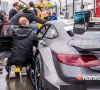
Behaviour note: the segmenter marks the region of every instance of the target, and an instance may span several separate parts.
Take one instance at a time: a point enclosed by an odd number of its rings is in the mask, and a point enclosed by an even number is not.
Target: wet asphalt
[[[7,73],[4,68],[2,73],[1,71],[0,74],[0,90],[35,90],[33,85],[31,81],[28,76],[24,76],[21,78],[17,78],[7,79],[6,77]]]

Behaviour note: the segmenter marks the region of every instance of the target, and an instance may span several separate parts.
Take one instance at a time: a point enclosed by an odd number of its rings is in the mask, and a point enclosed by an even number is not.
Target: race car
[[[55,21],[51,21],[42,26],[42,27],[37,34],[37,35],[40,39],[38,47],[35,51],[34,49],[34,55],[35,67],[33,70],[30,65],[28,68],[28,73],[31,79],[35,86],[35,89],[38,90],[65,90],[69,89],[70,90],[96,90],[100,89],[100,84],[99,86],[100,80],[100,59],[99,61],[100,55],[100,31],[93,31],[84,30],[84,33],[80,34],[76,34],[74,30],[75,30],[75,22],[74,24],[73,20],[65,21],[67,20],[59,20]],[[0,38],[2,41],[1,43],[0,41],[0,45],[4,44],[4,42],[6,42],[5,47],[9,45],[7,45],[7,41],[9,42],[11,38],[7,36],[2,36]],[[9,48],[5,49],[0,51],[0,52],[4,51],[5,54],[8,49]],[[6,55],[4,54],[0,54],[1,56]],[[77,30],[79,31],[79,26]],[[66,28],[69,27],[69,30]]]
[[[35,89],[38,90],[99,90],[100,88],[100,84],[99,86],[100,80],[100,36],[100,31],[85,31],[85,33],[81,34],[77,34],[73,33],[70,29],[69,31],[64,28],[68,25],[66,23],[60,20],[56,20],[58,21],[53,21],[46,23],[48,24],[43,25],[39,32],[37,34],[38,37],[41,38],[38,47],[35,52],[35,69],[30,68],[28,73],[29,73],[30,76],[32,81],[35,82]]]

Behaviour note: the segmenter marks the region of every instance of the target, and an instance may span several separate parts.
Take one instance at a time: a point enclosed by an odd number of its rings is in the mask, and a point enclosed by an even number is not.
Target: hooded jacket
[[[33,30],[32,30],[28,27],[19,27],[19,28],[13,31],[12,40],[13,38],[13,46],[12,50],[11,55],[8,59],[7,65],[8,64],[10,67],[12,65],[25,66],[32,61],[33,53],[33,46],[37,46],[38,44],[38,40]]]

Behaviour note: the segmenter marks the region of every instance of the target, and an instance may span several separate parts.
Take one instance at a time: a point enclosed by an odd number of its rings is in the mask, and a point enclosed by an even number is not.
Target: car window
[[[41,38],[53,39],[57,37],[58,34],[56,28],[54,26],[50,25],[46,25],[43,27],[42,28],[38,34],[38,37]]]
[[[44,35],[47,29],[47,26],[43,26],[39,31],[40,32],[36,35],[40,38],[42,38]]]
[[[53,39],[57,37],[58,34],[56,28],[55,27],[51,25],[48,30],[46,34],[45,33],[45,38],[49,39]]]

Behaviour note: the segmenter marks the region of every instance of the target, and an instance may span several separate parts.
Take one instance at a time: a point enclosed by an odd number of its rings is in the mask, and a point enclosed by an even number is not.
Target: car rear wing
[[[88,48],[82,47],[80,47],[72,45],[72,47],[73,47],[78,51],[80,52],[85,51],[100,51],[100,48],[94,48],[86,47]]]

